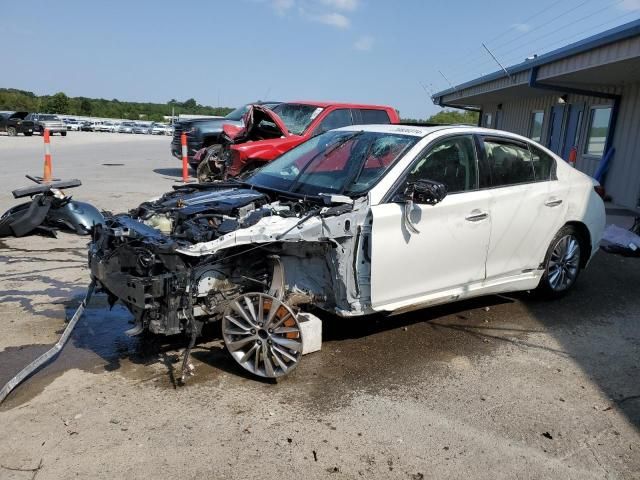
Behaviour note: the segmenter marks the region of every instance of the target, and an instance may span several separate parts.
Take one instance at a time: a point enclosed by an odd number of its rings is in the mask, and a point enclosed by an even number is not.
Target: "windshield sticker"
[[[310,120],[312,120],[316,118],[320,113],[320,112],[324,109],[319,107],[314,110],[314,111],[311,115]]]

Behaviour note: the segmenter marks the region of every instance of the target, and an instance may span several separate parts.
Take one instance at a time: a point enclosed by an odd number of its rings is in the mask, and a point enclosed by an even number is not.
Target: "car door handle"
[[[488,213],[477,209],[471,212],[464,218],[468,221],[475,222],[481,221],[487,218],[488,217]]]
[[[546,200],[544,204],[549,207],[554,207],[559,205],[562,204],[563,200],[561,199],[553,198],[549,198],[551,199]]]

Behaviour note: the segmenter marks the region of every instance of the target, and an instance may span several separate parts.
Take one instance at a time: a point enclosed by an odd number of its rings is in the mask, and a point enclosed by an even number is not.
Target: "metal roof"
[[[534,58],[506,68],[510,75],[531,69],[533,67],[540,66],[621,40],[640,35],[640,19],[638,19],[627,23],[565,46]],[[459,90],[471,87],[504,77],[506,75],[502,69],[494,72],[445,90],[435,93],[432,97],[433,102],[436,99],[455,92]]]

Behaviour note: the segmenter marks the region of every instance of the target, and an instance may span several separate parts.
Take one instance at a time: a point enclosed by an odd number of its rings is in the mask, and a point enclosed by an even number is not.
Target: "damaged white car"
[[[485,294],[537,288],[553,296],[568,292],[596,250],[604,227],[604,204],[594,190],[594,181],[539,145],[515,134],[472,127],[414,127],[395,125],[351,126],[324,133],[289,151],[242,182],[184,185],[127,213],[113,216],[95,230],[88,257],[92,276],[112,302],[122,301],[136,317],[132,335],[147,330],[159,334],[188,334],[192,346],[205,323],[220,321],[225,346],[241,367],[260,377],[284,376],[298,365],[304,348],[298,314],[311,306],[345,318],[381,312],[397,313]]]

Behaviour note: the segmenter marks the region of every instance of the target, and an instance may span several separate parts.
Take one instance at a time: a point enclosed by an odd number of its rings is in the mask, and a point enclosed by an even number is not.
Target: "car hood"
[[[236,144],[242,144],[249,141],[255,141],[258,137],[253,135],[258,131],[259,124],[264,121],[275,124],[276,130],[275,135],[286,137],[292,136],[282,120],[279,116],[268,108],[257,105],[252,105],[244,116],[243,121],[244,126],[237,126],[233,124],[226,124],[222,126],[223,132]]]
[[[8,117],[11,119],[15,119],[24,120],[29,113],[27,112],[14,112]]]

